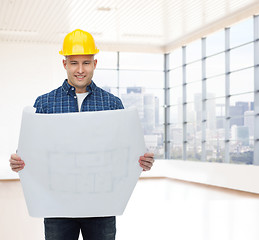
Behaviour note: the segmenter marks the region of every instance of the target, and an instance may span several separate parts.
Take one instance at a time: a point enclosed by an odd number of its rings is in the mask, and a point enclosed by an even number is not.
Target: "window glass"
[[[186,82],[191,82],[199,80],[203,79],[202,78],[202,65],[201,61],[197,61],[199,62],[196,62],[189,64],[186,65]]]
[[[174,87],[170,89],[170,105],[177,105],[182,103],[182,86],[177,86],[179,87]]]
[[[186,113],[187,111],[186,117],[186,121],[189,123],[196,123],[194,122],[201,120],[196,118],[198,118],[197,114],[199,114],[197,107],[197,103],[193,104],[195,103],[189,103],[187,104],[186,105]]]
[[[250,94],[242,94],[230,97],[230,116],[238,116],[243,115],[245,111],[253,111],[254,109],[254,94],[252,93],[248,93]]]
[[[137,86],[145,86],[146,88],[163,89],[164,85],[164,74],[162,71],[160,72],[144,71],[122,70],[119,72],[120,86],[119,84],[120,87]]]
[[[253,41],[253,18],[249,18],[232,26],[230,29],[230,46],[231,48],[248,42]]]
[[[253,139],[249,139],[248,132],[249,131],[247,127],[241,126],[233,126],[231,129],[231,133],[232,137],[230,142],[230,161],[231,163],[240,164],[253,164],[254,141]]]
[[[206,158],[208,162],[224,162],[225,156],[225,141],[210,139],[209,140],[206,145]]]
[[[169,82],[170,80],[169,86],[172,87],[181,85],[183,81],[182,78],[182,71],[183,71],[182,67],[178,67],[180,68],[177,68],[173,70],[172,69],[169,73]]]
[[[100,70],[96,69],[93,77],[93,81],[97,84],[96,85],[102,88],[104,87],[107,88],[114,87],[118,87],[118,72],[115,70]]]
[[[206,81],[207,94],[207,98],[214,97],[220,97],[225,96],[225,75],[213,78],[208,78]]]
[[[254,68],[250,68],[248,69],[236,72],[231,73],[230,76],[230,94],[237,94],[249,92],[253,92],[254,90]]]
[[[179,48],[173,51],[173,52],[169,54],[169,68],[172,69],[173,69],[182,65],[182,48]]]
[[[206,60],[206,76],[209,77],[210,77],[222,74],[225,72],[225,54],[223,53],[219,54],[211,57],[208,57]]]
[[[202,83],[203,82],[200,81],[196,82],[190,83],[186,85],[186,94],[187,102],[197,102],[199,98],[200,100],[202,95],[202,93],[201,95],[202,87]]]
[[[141,123],[144,131],[144,135],[147,149],[154,152],[156,157],[162,157],[163,153],[163,133],[164,129],[163,125],[164,119],[164,110],[161,104],[163,103],[159,97],[159,96],[163,95],[163,90],[158,91],[156,90],[146,88],[144,84],[140,86],[131,86],[124,88],[120,88],[120,97],[122,101],[125,108],[133,107],[137,108]]]
[[[182,125],[182,105],[178,105],[174,106],[170,106],[170,121],[171,125],[177,127],[181,127]]]
[[[170,153],[171,159],[182,160],[183,158],[182,151],[183,153],[183,148],[182,144],[179,144],[180,140],[180,139],[179,137],[176,141],[176,142],[172,140],[171,141],[171,146],[170,151],[171,151]],[[182,131],[181,129],[177,130],[175,129],[173,130],[176,135],[178,134],[180,134],[178,133]]]
[[[137,69],[146,70],[164,70],[164,55],[162,54],[141,53],[130,53],[122,52],[119,57],[120,61],[120,69],[128,69],[139,70]]]
[[[224,30],[221,30],[221,31],[214,33],[208,36],[207,35],[206,42],[206,55],[209,56],[218,53],[223,52],[225,49],[225,34]]]
[[[233,71],[235,70],[253,66],[254,62],[253,45],[254,44],[249,44],[244,46],[236,48],[230,51],[230,70]]]
[[[196,40],[198,41],[195,41],[191,43],[186,46],[186,61],[187,63],[192,62],[196,60],[200,60],[201,58],[201,52],[202,54],[201,47],[201,40]]]
[[[108,68],[113,69],[117,69],[117,52],[104,52],[100,51],[99,53],[95,55],[95,59],[97,59],[97,65],[96,69],[103,69]]]
[[[201,131],[199,131],[200,126],[195,123],[188,123],[187,126],[187,142],[186,146],[187,160],[201,160],[202,150],[201,137]]]

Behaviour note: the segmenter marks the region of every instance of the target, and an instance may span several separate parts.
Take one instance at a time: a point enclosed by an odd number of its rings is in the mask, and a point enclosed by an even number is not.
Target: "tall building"
[[[249,110],[249,103],[247,102],[237,102],[236,101],[235,106],[230,106],[229,112],[230,110],[230,116],[232,117],[230,121],[230,126],[236,125],[239,126],[244,126],[244,113]]]
[[[159,125],[159,101],[157,97],[153,94],[148,93],[144,93],[144,89],[141,87],[128,87],[127,90],[127,94],[122,94],[121,97],[123,103],[125,107],[125,108],[132,107],[136,107],[138,111],[140,119],[143,125],[145,135],[146,134],[150,134],[155,128],[155,127]]]
[[[207,117],[206,115],[207,124],[207,128],[211,130],[217,129],[216,128],[216,111],[215,94],[211,93],[207,93],[207,98],[212,99],[212,100],[207,101],[206,109]],[[201,130],[202,118],[202,97],[201,93],[199,93],[194,95],[194,105],[196,114],[197,126],[197,130],[199,131]]]
[[[249,137],[253,137],[254,135],[254,111],[246,111],[244,114],[244,126],[247,127],[248,127],[249,131]]]

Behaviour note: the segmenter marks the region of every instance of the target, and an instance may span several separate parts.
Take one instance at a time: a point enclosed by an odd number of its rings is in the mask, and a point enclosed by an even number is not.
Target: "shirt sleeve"
[[[35,109],[36,107],[36,113],[44,113],[44,111],[42,105],[42,101],[41,97],[38,97],[35,102],[33,106]]]
[[[120,98],[116,97],[115,105],[116,109],[124,109],[124,107]]]

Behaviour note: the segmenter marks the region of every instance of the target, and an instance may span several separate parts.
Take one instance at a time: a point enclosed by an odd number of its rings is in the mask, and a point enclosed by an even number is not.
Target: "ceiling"
[[[102,50],[125,51],[167,52],[188,42],[194,40],[249,16],[259,13],[259,0],[43,0],[0,0],[0,42],[28,42],[57,44],[61,44],[65,35],[76,28],[80,28],[92,33],[98,45]]]

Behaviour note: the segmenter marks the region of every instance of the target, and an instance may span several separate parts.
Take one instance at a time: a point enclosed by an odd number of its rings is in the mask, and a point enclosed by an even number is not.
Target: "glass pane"
[[[152,152],[156,155],[154,157],[158,159],[160,159],[164,158],[164,153],[163,136],[163,125],[157,126],[157,130],[155,134],[145,134],[144,136],[146,147],[146,151],[148,152]]]
[[[130,71],[122,70],[119,72],[120,86],[121,87],[133,87],[144,86],[148,88],[161,89],[165,88],[164,87],[164,73],[162,72],[141,71]]]
[[[186,82],[191,82],[195,81],[203,79],[202,78],[202,68],[201,68],[202,66],[201,61],[197,61],[199,62],[196,62],[189,64],[186,65]]]
[[[223,52],[222,54],[214,55],[216,56],[208,57],[206,60],[206,73],[207,77],[211,77],[216,75],[223,74],[225,71],[225,55]]]
[[[211,99],[206,102],[207,111],[206,112],[206,138],[207,146],[205,147],[211,147],[209,148],[214,150],[214,144],[218,141],[224,141],[225,139],[225,102],[224,104],[225,99],[223,98],[220,98],[216,99]],[[214,156],[212,157],[215,158],[215,152],[211,152],[210,154]]]
[[[95,69],[101,69],[106,68],[117,69],[117,52],[101,52],[94,56],[97,60],[97,68]]]
[[[180,87],[174,87],[170,89],[170,105],[178,105],[182,103],[182,86],[178,86]]]
[[[207,122],[206,126],[208,130],[213,131],[215,131],[217,123],[216,114],[217,107],[216,109],[217,104],[217,102],[216,104],[217,99],[211,99],[206,102],[206,118]]]
[[[182,128],[178,127],[174,127],[172,128],[171,129],[171,133],[170,131],[171,136],[170,153],[171,158],[174,159],[180,159],[184,158],[182,156],[183,147],[182,140],[182,135],[183,133]]]
[[[206,147],[206,157],[208,162],[224,162],[225,156],[225,141],[217,140],[211,140],[207,142]]]
[[[163,90],[154,92],[147,89],[143,92],[138,88],[134,88],[124,88],[120,89],[120,97],[122,101],[125,108],[136,107],[142,124],[145,135],[155,135],[158,137],[151,137],[155,141],[160,141],[163,135],[163,127],[161,127],[164,121],[164,108],[160,104],[160,99],[155,95],[163,94]],[[151,138],[149,136],[149,141]]]
[[[188,123],[194,123],[200,119],[197,119],[197,114],[199,114],[199,112],[196,112],[195,105],[194,103],[189,103],[187,104],[186,105],[187,112],[186,117],[188,119],[186,119]]]
[[[201,81],[197,81],[199,82],[190,83],[186,85],[186,92],[187,102],[194,102],[196,98],[201,98],[202,84],[202,82]]]
[[[182,105],[177,105],[175,106],[171,106],[170,109],[170,122],[173,126],[177,127],[181,127],[182,125]]]
[[[172,69],[169,73],[169,82],[170,80],[169,86],[172,87],[181,85],[183,81],[182,78],[182,67],[178,67],[180,68],[177,68],[173,70]]]
[[[246,20],[238,23],[239,24],[233,25],[230,29],[230,47],[238,46],[247,42],[253,41],[253,18],[250,18]]]
[[[235,135],[230,142],[230,161],[231,163],[240,164],[253,164],[254,141],[253,139],[249,139],[247,135],[247,129],[244,127],[235,127],[237,128],[233,129],[233,134],[235,134]]]
[[[207,91],[207,98],[209,98],[209,96],[214,97],[220,97],[225,96],[225,76],[218,76],[220,77],[211,78],[207,79],[206,83]]]
[[[172,69],[182,65],[182,48],[179,48],[175,50],[171,53],[170,52],[169,59],[169,68]]]
[[[230,74],[230,94],[236,94],[249,92],[253,92],[254,90],[254,68],[249,68],[251,69],[248,69],[236,72]]]
[[[249,134],[249,138],[252,138],[253,140],[254,136],[254,126],[255,120],[254,111],[246,111],[244,114],[244,126],[247,127],[248,127]]]
[[[201,59],[201,40],[197,40],[197,41],[191,43],[186,46],[186,61],[187,63],[190,62]]]
[[[159,111],[159,117],[160,118],[156,117],[156,124],[163,124],[164,118],[164,108],[162,107],[163,103],[164,91],[162,90],[157,90],[145,88],[145,86],[141,86],[143,87],[135,87],[121,88],[119,89],[120,93],[120,97],[123,103],[125,108],[132,107],[136,107],[139,111],[140,118],[144,118],[144,110],[152,107],[153,111],[157,114]]]
[[[220,31],[215,33],[214,33],[210,35],[206,38],[206,55],[208,56],[216,53],[223,52],[225,48],[225,33],[224,31]]]
[[[244,68],[253,66],[254,64],[254,55],[253,44],[249,44],[232,50],[230,52],[230,70],[232,71]]]
[[[253,111],[254,107],[253,94],[241,94],[243,95],[239,95],[230,97],[230,104],[229,113],[231,117],[244,117],[245,112],[249,111]],[[240,120],[236,121],[233,120],[233,122],[238,123],[237,125],[243,124],[243,120],[241,123]]]
[[[93,81],[97,84],[96,85],[102,88],[117,87],[118,87],[118,72],[115,70],[100,70],[96,69],[93,77]]]
[[[201,161],[201,156],[202,154],[199,146],[198,148],[197,145],[189,144],[187,144],[187,151],[186,149],[187,155],[187,160],[192,161]]]
[[[131,69],[135,70],[139,69],[144,70],[164,70],[164,55],[162,54],[141,53],[126,53],[121,52],[120,55],[120,68],[123,69]]]
[[[247,133],[248,138],[254,138],[254,116],[253,112],[246,112],[243,117],[233,117],[230,119],[231,133],[232,139],[234,135],[235,136],[233,129],[235,130],[238,127],[239,128],[244,127],[245,129],[246,127]]]

